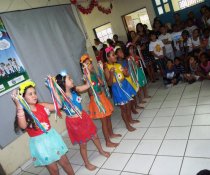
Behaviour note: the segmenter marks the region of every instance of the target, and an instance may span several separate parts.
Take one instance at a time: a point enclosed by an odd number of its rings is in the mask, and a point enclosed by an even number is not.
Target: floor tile
[[[159,109],[162,104],[162,102],[152,102],[148,104],[145,109]]]
[[[201,115],[196,115],[194,116],[193,125],[210,125],[210,114],[199,114]]]
[[[142,154],[149,154],[156,155],[158,151],[161,144],[162,140],[141,140],[141,141],[135,151],[135,153]]]
[[[167,129],[168,128],[163,127],[165,128],[149,128],[143,138],[144,139],[148,139],[152,140],[159,139],[163,139],[166,133]]]
[[[174,117],[171,122],[170,126],[191,126],[193,118],[193,115],[185,116],[187,115],[183,116],[174,116]]]
[[[186,99],[181,99],[179,103],[179,106],[195,106],[197,103],[197,98],[188,98]]]
[[[121,175],[142,175],[144,174],[134,173],[126,172],[122,172]]]
[[[82,165],[84,164],[83,160],[79,151],[75,154],[75,155],[70,158],[70,162],[73,164]],[[93,151],[87,151],[88,155],[89,158],[92,153],[93,155]]]
[[[186,148],[187,140],[164,140],[158,153],[158,155],[162,155],[175,156],[184,156],[185,148]]]
[[[210,133],[209,135],[210,131],[210,126],[192,126],[191,132],[190,135],[190,139],[210,139]]]
[[[146,110],[146,108],[141,114],[140,116],[143,117],[155,117],[155,116],[157,113],[159,109]]]
[[[97,174],[98,175],[120,175],[121,171],[117,171],[104,169],[100,169]]]
[[[151,170],[149,174],[154,175],[178,175],[179,173],[179,172],[181,165],[182,161],[182,157],[173,157],[161,156],[157,156],[155,160]]]
[[[150,127],[168,127],[172,119],[172,117],[158,117],[154,118],[154,119],[151,124]]]
[[[186,107],[178,107],[176,111],[175,115],[193,115],[195,111],[196,106],[188,106]]]
[[[179,100],[173,100],[169,101],[165,101],[162,105],[161,108],[175,107],[177,107],[179,102]]]
[[[139,155],[136,154],[132,155],[132,156],[124,169],[124,171],[127,171],[137,173],[142,173],[147,174],[149,171],[154,160],[155,156],[151,155]]]
[[[134,128],[141,127],[149,127],[153,119],[154,118],[144,117],[140,117],[139,119],[140,121],[141,122],[134,125],[136,127]]]
[[[167,134],[166,135],[165,139],[188,139],[189,133],[190,131],[190,127],[170,127],[168,130]]]
[[[210,114],[210,105],[199,105],[201,106],[197,106],[196,110],[196,114],[206,114],[206,113]]]
[[[114,151],[114,152],[125,153],[133,153],[137,146],[138,146],[139,142],[139,140],[123,140],[119,143],[121,144],[117,147],[116,148]]]
[[[209,147],[210,143],[210,140],[190,140],[189,139],[187,148],[186,152],[186,156],[193,157],[204,157],[209,158],[210,156],[210,151]]]
[[[176,109],[177,108],[161,108],[158,112],[156,116],[157,117],[162,117],[169,116],[173,116]]]
[[[125,139],[136,139],[140,140],[144,135],[147,129],[148,128],[136,128],[136,130],[132,132],[127,132],[127,133],[124,138]],[[135,125],[134,126],[135,128]]]
[[[108,160],[105,163],[102,167],[102,168],[116,170],[122,170],[128,161],[131,156],[131,154],[126,154],[116,153],[112,153]]]
[[[183,163],[180,175],[195,175],[200,171],[204,169],[209,169],[210,161],[210,159],[194,158],[189,158],[185,157]]]
[[[45,167],[34,167],[34,165],[30,165],[30,166],[25,168],[24,171],[29,172],[27,173],[32,173],[37,174],[41,172],[44,168]]]
[[[198,100],[198,105],[210,105],[210,96],[206,96],[202,97],[199,97]]]

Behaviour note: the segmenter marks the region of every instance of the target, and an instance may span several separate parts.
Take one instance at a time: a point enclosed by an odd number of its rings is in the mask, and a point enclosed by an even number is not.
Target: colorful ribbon
[[[103,83],[106,96],[109,98],[111,97],[107,83],[105,77],[103,68],[103,64],[100,60],[98,63],[98,69],[101,80],[102,78]]]
[[[136,65],[133,60],[132,58],[128,58],[128,66],[129,72],[131,76],[132,81],[134,82],[138,89],[139,89],[139,85],[138,81],[137,70]]]
[[[35,123],[38,127],[39,128],[45,133],[47,133],[47,131],[42,125],[35,115],[33,113],[30,108],[30,107],[23,97],[20,95],[18,95],[15,97],[23,108],[31,117],[34,121]]]
[[[71,113],[71,108],[81,119],[82,117],[82,113],[73,103],[66,95],[64,91],[62,89],[50,75],[49,77],[48,75],[46,83],[50,86],[48,86],[53,95],[51,95],[53,99],[54,98],[53,102],[57,104],[54,104],[54,107],[58,106],[58,102],[59,104],[61,101],[62,106],[69,112],[70,115]],[[57,93],[60,99],[60,101],[56,98],[55,93]],[[59,108],[55,109],[56,112],[60,110],[57,109]]]
[[[100,112],[106,113],[106,111],[101,102],[100,99],[94,89],[94,87],[93,87],[91,78],[88,73],[89,71],[86,65],[84,64],[83,70],[85,77],[85,78],[89,85],[92,91],[94,97],[94,101],[95,101],[98,108]]]

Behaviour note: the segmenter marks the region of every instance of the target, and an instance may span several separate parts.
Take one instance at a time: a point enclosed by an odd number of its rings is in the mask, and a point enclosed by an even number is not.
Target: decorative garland
[[[76,5],[78,9],[79,9],[81,13],[86,14],[90,14],[94,8],[96,6],[100,12],[101,11],[102,13],[109,14],[110,14],[112,9],[112,3],[110,3],[110,8],[105,8],[100,5],[99,5],[97,0],[91,0],[88,7],[86,8],[79,4],[78,4],[77,0],[70,0],[72,4]]]

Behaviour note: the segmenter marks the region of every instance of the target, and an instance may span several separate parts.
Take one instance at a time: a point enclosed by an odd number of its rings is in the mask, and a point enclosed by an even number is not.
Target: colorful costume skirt
[[[38,136],[32,137],[30,137],[29,143],[31,155],[33,160],[34,166],[43,166],[48,165],[54,162],[59,160],[68,150],[68,149],[61,137],[56,131],[56,130],[52,128],[46,133],[44,133]]]
[[[142,68],[140,66],[137,71],[138,80],[140,87],[144,87],[147,83],[147,79],[146,78]]]
[[[135,90],[137,93],[138,91],[139,90],[137,86],[133,81],[130,75],[129,77],[125,77],[126,79],[131,85]]]
[[[136,95],[136,91],[135,90],[129,83],[125,78],[121,83],[122,87],[121,88],[117,82],[116,82],[112,84],[112,88],[113,100],[115,105],[122,105],[126,104],[131,100],[133,99],[130,97],[134,97]]]
[[[82,118],[78,117],[66,117],[66,125],[69,136],[72,143],[73,144],[79,144],[86,143],[93,138],[96,137],[97,131],[97,129],[95,125],[89,115],[84,111],[82,111]]]
[[[108,116],[112,116],[111,115],[113,111],[114,110],[112,105],[108,98],[105,96],[104,92],[101,92],[98,96],[100,100],[101,103],[105,109],[106,112],[104,113],[105,112],[100,112],[96,103],[94,99],[94,96],[90,96],[89,110],[90,112],[90,118],[94,119],[99,118],[103,118]]]

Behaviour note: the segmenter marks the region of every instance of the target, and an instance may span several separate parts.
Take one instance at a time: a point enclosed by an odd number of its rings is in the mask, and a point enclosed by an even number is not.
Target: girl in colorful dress
[[[123,50],[119,47],[116,47],[115,49],[115,53],[117,57],[117,63],[118,63],[124,68],[127,73],[127,71],[129,72],[129,68],[128,61],[125,57]],[[128,73],[129,75],[126,77],[125,78],[131,85],[135,90],[137,94],[138,90],[139,92],[139,87],[138,82],[134,82],[129,73]],[[134,100],[131,101],[131,107],[132,113],[137,114],[139,113],[135,110],[137,109],[141,109],[141,107],[137,105],[137,99],[135,95]]]
[[[118,134],[114,134],[113,132],[111,120],[111,116],[113,112],[114,109],[111,103],[102,90],[103,82],[96,73],[92,63],[92,59],[90,58],[88,54],[85,54],[81,57],[80,62],[83,66],[83,68],[86,66],[90,73],[91,82],[93,87],[93,90],[89,89],[88,93],[89,93],[90,100],[89,107],[90,114],[90,118],[95,119],[100,119],[102,124],[102,129],[105,139],[107,148],[108,147],[115,147],[119,145],[119,143],[115,143],[111,142],[110,138],[118,137],[122,135]],[[92,93],[96,93],[99,98],[99,100],[105,110],[105,112],[101,111],[97,105],[97,104],[94,98],[94,94]],[[92,91],[94,90],[95,92]]]
[[[61,137],[56,131],[56,130],[52,128],[48,119],[50,112],[54,111],[54,105],[47,103],[42,103],[38,102],[37,96],[35,88],[35,83],[31,81],[27,81],[21,84],[19,88],[19,93],[15,90],[13,91],[12,98],[16,105],[16,114],[17,112],[15,123],[15,129],[16,133],[19,129],[21,129],[26,131],[30,137],[29,143],[30,147],[31,156],[33,160],[34,166],[46,166],[46,167],[51,175],[59,175],[59,169],[57,163],[61,164],[60,165],[68,175],[74,175],[74,173],[70,163],[67,158],[66,153],[68,149]],[[33,118],[27,113],[25,111],[22,107],[17,98],[19,94],[28,104],[32,112],[36,117],[41,125],[43,126],[46,131],[46,134],[40,129]]]
[[[74,107],[74,108],[78,109],[81,113],[80,117],[69,104],[68,108],[64,107],[63,105],[63,110],[66,114],[66,125],[69,136],[72,143],[73,144],[79,144],[80,148],[80,152],[84,162],[87,169],[92,171],[96,169],[96,166],[90,163],[88,159],[87,152],[87,141],[92,140],[101,155],[108,157],[110,156],[110,153],[104,151],[102,147],[99,139],[97,135],[97,129],[95,125],[88,114],[82,109],[82,105],[81,104],[82,98],[77,94],[83,92],[89,89],[89,86],[87,82],[85,85],[79,86],[74,86],[74,85],[73,81],[69,75],[64,75],[58,74],[56,77],[56,81],[57,83],[65,93],[69,100],[73,103]]]
[[[140,121],[136,120],[133,120],[131,114],[131,102],[129,101],[133,100],[132,97],[133,97],[137,94],[136,93],[134,89],[124,77],[129,75],[126,72],[120,64],[116,63],[117,61],[116,56],[112,47],[108,47],[105,51],[106,51],[106,56],[108,61],[104,70],[105,71],[105,75],[108,85],[110,85],[112,89],[113,98],[114,104],[120,106],[122,119],[124,120],[126,127],[129,131],[133,131],[136,129],[129,124],[135,123]]]
[[[144,98],[150,98],[150,96],[148,94],[146,84],[147,84],[147,80],[145,75],[144,72],[142,65],[140,62],[141,61],[142,61],[138,55],[136,53],[136,48],[133,44],[129,44],[127,48],[127,51],[129,59],[133,60],[133,61],[136,65],[136,72],[138,81],[140,88],[141,89],[142,89],[144,96]],[[139,91],[139,96],[141,96],[141,91]],[[140,52],[139,54],[141,54]]]

